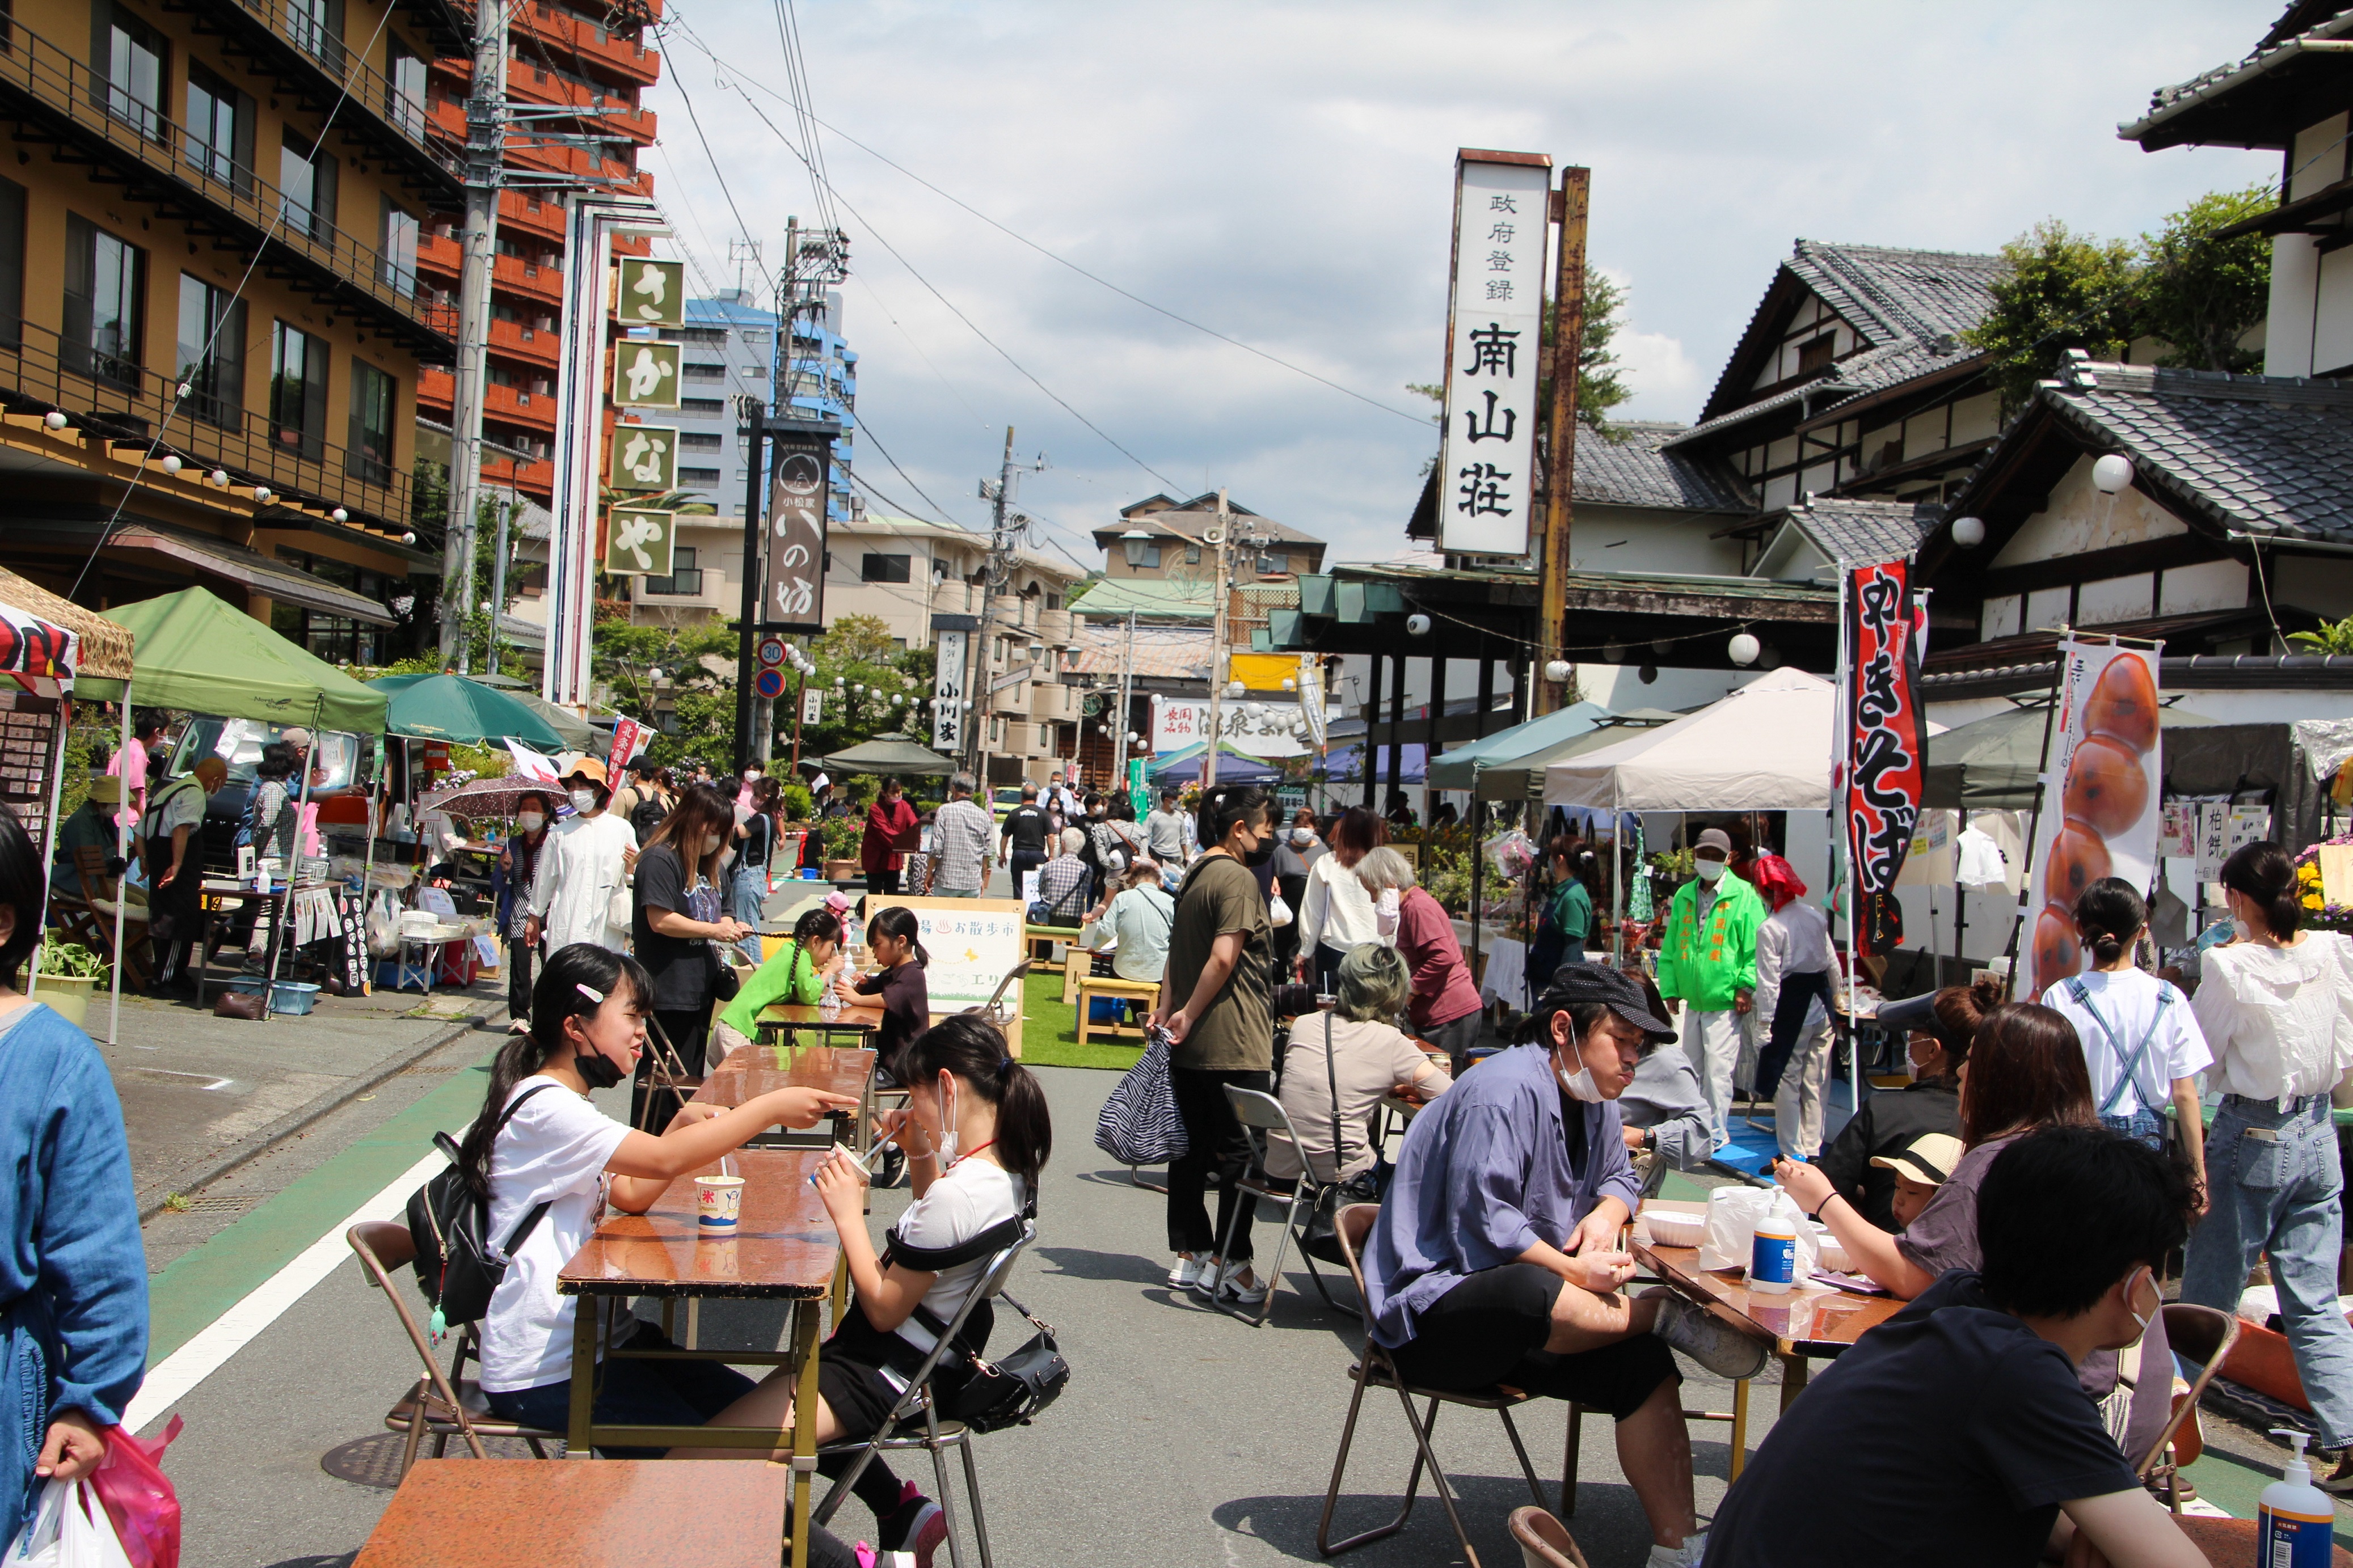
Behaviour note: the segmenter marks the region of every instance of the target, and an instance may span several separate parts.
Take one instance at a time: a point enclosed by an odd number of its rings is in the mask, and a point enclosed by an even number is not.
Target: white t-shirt
[[[548,1212],[512,1258],[481,1324],[480,1384],[488,1392],[511,1392],[566,1380],[571,1374],[575,1314],[582,1298],[560,1296],[555,1287],[562,1267],[586,1243],[603,1205],[606,1166],[630,1130],[564,1085],[535,1075],[519,1081],[508,1100],[546,1084],[514,1113],[493,1144],[490,1167],[489,1237],[501,1246],[525,1215],[543,1200],[552,1202]],[[635,1329],[629,1312],[616,1312],[615,1342]]]
[[[2218,1056],[2219,1088],[2252,1100],[2278,1100],[2329,1092],[2353,1064],[2353,942],[2337,931],[2306,931],[2299,942],[2284,949],[2241,941],[2207,952],[2194,1009],[2204,1037]]]
[[[906,1245],[934,1250],[955,1247],[1022,1212],[1025,1185],[1019,1178],[985,1158],[967,1158],[957,1161],[903,1212],[894,1230]],[[921,1305],[944,1322],[952,1321],[991,1260],[986,1256],[939,1272]],[[936,1337],[911,1314],[896,1331],[920,1351],[929,1352]]]
[[[2161,1114],[2175,1079],[2193,1077],[2211,1064],[2212,1057],[2189,999],[2169,984],[2136,968],[2114,972],[2091,971],[2047,988],[2040,1001],[2069,1018],[2080,1038],[2092,1084],[2094,1103],[2107,1114],[2128,1116],[2137,1108]],[[2149,1041],[2128,1086],[2112,1102],[2126,1064],[2146,1037]],[[2071,986],[2080,984],[2090,1003],[2089,1011],[2075,1000]],[[2158,999],[2170,992],[2160,1018]]]

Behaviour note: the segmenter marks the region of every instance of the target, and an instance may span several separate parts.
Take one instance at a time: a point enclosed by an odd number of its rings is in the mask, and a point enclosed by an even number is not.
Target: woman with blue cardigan
[[[0,1410],[22,1414],[0,1440],[0,1543],[16,1539],[39,1479],[79,1479],[94,1471],[106,1451],[102,1430],[118,1425],[142,1382],[148,1339],[147,1275],[119,1101],[100,1056],[81,1030],[17,991],[19,974],[40,936],[44,889],[40,859],[22,823],[0,803]]]

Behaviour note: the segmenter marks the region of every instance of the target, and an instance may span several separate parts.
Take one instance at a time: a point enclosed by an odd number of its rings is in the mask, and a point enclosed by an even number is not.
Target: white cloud
[[[2245,52],[2276,12],[2276,0],[1988,0],[1965,9],[1834,0],[1686,0],[1634,7],[1595,0],[1495,0],[1476,14],[1398,0],[1313,4],[1203,0],[1187,7],[1039,0],[799,0],[798,16],[818,114],[1023,235],[1145,298],[1277,354],[1411,417],[1381,411],[1144,310],[1027,248],[833,136],[823,144],[851,238],[849,335],[861,353],[860,414],[922,487],[963,521],[981,520],[972,479],[995,468],[1005,424],[1056,466],[1025,481],[1025,509],[1056,521],[1073,550],[1127,500],[1227,483],[1244,505],[1333,540],[1340,555],[1393,553],[1435,436],[1404,382],[1433,380],[1442,351],[1449,195],[1458,145],[1529,149],[1592,166],[1591,257],[1630,292],[1623,349],[1640,416],[1691,418],[1794,237],[1987,250],[2049,215],[2102,234],[2137,234],[2200,191],[2276,176],[2274,155],[2194,150],[2147,156],[2114,137],[2153,89]],[[732,281],[723,247],[737,223],[684,110],[691,97],[738,210],[776,258],[787,214],[814,215],[809,178],[748,106],[791,128],[790,112],[760,89],[786,80],[770,5],[684,2],[671,13],[730,64],[723,73],[673,26],[651,105],[661,113],[660,192],[709,277]],[[1131,463],[1010,366],[910,273],[909,264],[1041,382],[1156,471]],[[882,489],[924,510],[869,440],[859,465]]]

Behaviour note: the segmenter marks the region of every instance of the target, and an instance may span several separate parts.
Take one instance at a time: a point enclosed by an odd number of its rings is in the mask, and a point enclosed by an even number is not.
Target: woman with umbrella
[[[504,937],[508,958],[507,975],[511,1030],[521,1032],[529,1027],[534,947],[525,937],[529,912],[527,897],[554,812],[552,793],[527,790],[517,798],[514,820],[517,827],[501,854],[492,876],[498,925]]]

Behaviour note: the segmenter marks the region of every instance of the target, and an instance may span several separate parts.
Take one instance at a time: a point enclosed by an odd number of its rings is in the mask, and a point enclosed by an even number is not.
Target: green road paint
[[[480,1108],[485,1082],[477,1071],[459,1071],[445,1083],[168,1265],[150,1280],[150,1367],[154,1366],[297,1257],[428,1152],[433,1132],[463,1127]],[[475,1067],[487,1066],[487,1054]]]

